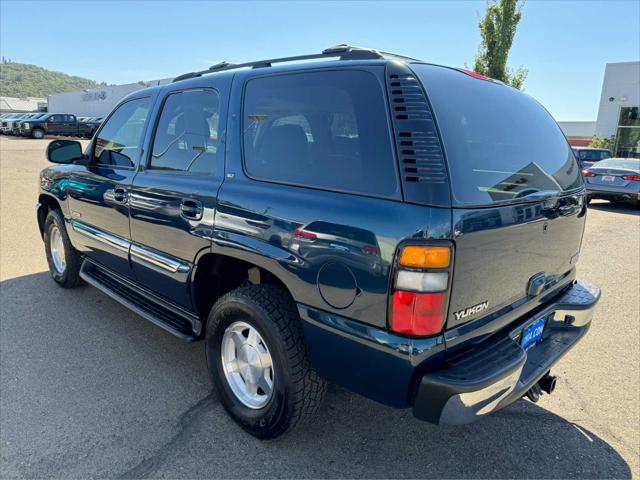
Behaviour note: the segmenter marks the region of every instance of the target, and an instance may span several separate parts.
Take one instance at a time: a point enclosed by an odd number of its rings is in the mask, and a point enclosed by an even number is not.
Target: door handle
[[[203,206],[201,202],[196,200],[186,199],[181,202],[180,208],[182,216],[190,220],[200,220],[203,215]]]
[[[128,197],[126,188],[121,187],[117,187],[115,188],[114,189],[114,194],[113,196],[114,200],[120,203],[124,203],[126,202]]]

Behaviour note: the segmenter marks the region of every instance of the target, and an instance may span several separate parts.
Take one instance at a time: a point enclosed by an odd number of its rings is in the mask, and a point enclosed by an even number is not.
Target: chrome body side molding
[[[186,262],[165,255],[155,250],[152,250],[135,243],[132,243],[130,249],[130,254],[141,260],[158,267],[171,273],[188,273],[191,269],[190,264]]]
[[[112,234],[73,219],[68,220],[74,231],[84,236],[127,254],[131,245],[130,241],[121,237]]]

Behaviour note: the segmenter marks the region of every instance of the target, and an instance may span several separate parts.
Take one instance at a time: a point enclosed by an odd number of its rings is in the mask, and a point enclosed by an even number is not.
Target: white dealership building
[[[80,117],[105,117],[121,99],[133,92],[148,87],[169,83],[172,79],[163,79],[151,81],[101,87],[79,91],[61,93],[48,96],[48,111],[52,113],[65,113],[74,114]]]
[[[588,145],[593,136],[616,139],[615,149],[617,155],[628,156],[626,155],[640,156],[640,61],[631,62],[606,63],[597,117],[596,121],[562,121],[558,122],[571,144],[584,146]]]
[[[640,61],[632,62],[608,63],[606,66],[595,131],[596,136],[608,138],[615,135],[616,141],[616,154],[625,156],[632,152],[640,157]]]

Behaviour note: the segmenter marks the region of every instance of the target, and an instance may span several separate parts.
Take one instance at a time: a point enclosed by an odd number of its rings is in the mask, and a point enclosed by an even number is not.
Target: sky
[[[325,48],[342,43],[371,47],[400,53],[434,63],[458,67],[472,67],[480,41],[478,23],[485,10],[485,1],[343,2],[173,2],[23,1],[1,0],[0,5],[0,54],[6,58],[113,84],[127,83],[170,77],[206,67],[223,60],[235,62],[319,52]],[[640,0],[607,1],[555,1],[527,0],[509,59],[509,67],[524,66],[530,70],[523,89],[540,101],[558,121],[596,120],[605,63],[640,60]]]

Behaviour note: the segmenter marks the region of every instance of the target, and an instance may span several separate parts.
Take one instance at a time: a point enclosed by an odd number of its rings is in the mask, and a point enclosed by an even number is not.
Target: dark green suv
[[[487,77],[380,51],[342,45],[317,54],[238,64],[223,63],[179,77],[173,83],[135,92],[122,101],[104,121],[83,153],[78,143],[60,139],[49,144],[48,159],[58,164],[41,172],[38,218],[53,279],[64,288],[88,282],[164,329],[188,341],[204,339],[209,370],[223,406],[244,429],[261,438],[277,437],[320,408],[327,380],[393,407],[411,407],[418,418],[437,423],[465,423],[505,406],[525,395],[535,401],[556,386],[549,369],[587,332],[600,291],[575,279],[587,209],[582,176],[566,139],[547,111],[528,95]]]

